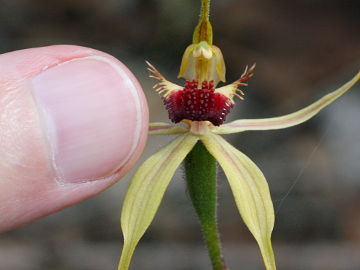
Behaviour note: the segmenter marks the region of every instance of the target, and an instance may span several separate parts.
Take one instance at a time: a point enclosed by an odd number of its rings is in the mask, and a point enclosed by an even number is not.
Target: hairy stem
[[[201,141],[199,141],[185,159],[185,168],[188,191],[194,207],[199,218],[205,242],[207,246],[212,265],[214,270],[226,270],[221,251],[221,245],[217,225],[217,216],[216,212],[217,204],[216,177],[216,161],[203,145]]]
[[[201,10],[200,17],[202,19],[207,19],[207,20],[209,19],[210,5],[210,0],[202,0],[201,6]]]

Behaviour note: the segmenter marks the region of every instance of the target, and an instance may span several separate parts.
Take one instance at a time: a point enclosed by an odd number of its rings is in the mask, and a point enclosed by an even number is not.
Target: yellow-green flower
[[[338,89],[323,97],[314,103],[296,112],[282,116],[262,119],[242,119],[223,124],[227,115],[234,104],[234,97],[242,98],[243,92],[237,87],[245,85],[244,81],[251,77],[255,66],[246,69],[240,79],[231,84],[219,88],[215,86],[221,81],[225,82],[225,65],[220,49],[212,44],[212,32],[210,23],[208,19],[208,1],[203,1],[202,11],[199,23],[195,30],[193,42],[185,51],[179,73],[179,77],[183,77],[187,80],[184,87],[179,86],[168,81],[149,63],[149,70],[158,82],[154,87],[163,95],[164,103],[169,113],[169,118],[175,123],[182,122],[178,124],[158,123],[150,124],[150,135],[166,135],[181,134],[175,140],[145,161],[132,179],[124,202],[121,217],[121,225],[124,237],[124,245],[118,270],[127,270],[135,248],[141,238],[152,221],[172,177],[179,166],[198,141],[201,141],[208,151],[217,161],[225,173],[230,185],[237,207],[244,222],[257,241],[267,270],[276,270],[275,260],[271,242],[271,235],[274,224],[274,211],[268,185],[262,172],[247,156],[231,145],[219,135],[248,131],[282,129],[297,125],[307,121],[350,89],[360,79],[360,72],[352,79]]]

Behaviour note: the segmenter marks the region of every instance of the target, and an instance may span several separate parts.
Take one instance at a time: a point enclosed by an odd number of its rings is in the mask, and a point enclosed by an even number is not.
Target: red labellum
[[[171,92],[172,93],[163,99],[165,106],[168,111],[170,120],[175,123],[177,123],[185,119],[196,121],[210,121],[213,125],[218,126],[222,124],[226,119],[226,117],[232,107],[234,106],[226,96],[220,93],[215,92],[213,81],[203,81],[202,84],[201,89],[198,88],[198,82],[194,80],[192,81],[186,81],[184,89]]]

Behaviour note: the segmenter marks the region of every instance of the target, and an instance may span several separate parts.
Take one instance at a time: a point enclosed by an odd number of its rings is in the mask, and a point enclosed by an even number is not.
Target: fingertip
[[[146,142],[148,127],[148,107],[140,85],[133,74],[120,61],[102,52],[86,48],[71,46],[58,46],[32,49],[10,53],[6,57],[0,56],[0,64],[10,63],[13,56],[13,64],[8,64],[8,69],[2,78],[13,78],[5,83],[0,82],[0,91],[12,91],[17,100],[8,111],[0,110],[0,114],[10,114],[12,118],[1,124],[0,135],[6,132],[9,139],[13,134],[17,138],[16,145],[9,145],[15,142],[11,139],[0,142],[0,150],[5,153],[5,166],[0,166],[0,186],[10,183],[5,189],[0,189],[0,201],[6,201],[0,209],[0,230],[6,230],[58,210],[94,195],[116,182],[129,171],[139,157]],[[24,129],[24,117],[27,117],[28,124]],[[9,99],[4,95],[0,95],[0,99]],[[36,64],[34,59],[41,59]],[[22,156],[21,160],[13,159]],[[14,86],[9,88],[9,82]]]
[[[110,176],[119,170],[124,171],[130,166],[129,162],[136,152],[140,150],[139,146],[146,135],[143,128],[147,123],[146,114],[147,108],[140,86],[127,68],[122,65],[102,56],[90,56],[65,62],[60,65],[47,70],[32,78],[32,88],[45,134],[48,140],[55,169],[58,176],[58,180],[67,183],[75,183],[99,180]]]

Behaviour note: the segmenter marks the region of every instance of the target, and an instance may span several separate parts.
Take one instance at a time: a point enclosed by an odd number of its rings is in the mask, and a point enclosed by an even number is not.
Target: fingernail
[[[67,183],[77,183],[97,180],[106,178],[112,175],[130,159],[138,144],[143,122],[139,94],[141,90],[128,70],[104,57],[94,56],[70,61],[49,69],[43,72],[32,79],[33,94],[39,110],[40,117],[49,145],[55,170],[60,181]]]

